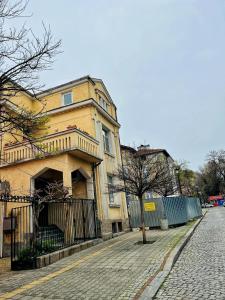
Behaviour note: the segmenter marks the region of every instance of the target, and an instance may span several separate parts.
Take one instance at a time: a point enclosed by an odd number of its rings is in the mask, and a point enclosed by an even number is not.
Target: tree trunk
[[[33,232],[31,242],[31,247],[34,255],[38,254],[37,253],[37,250],[39,234],[39,223],[38,225],[39,211],[37,205],[38,204],[33,204],[32,206],[33,218],[32,216],[33,226]]]
[[[146,235],[145,226],[144,217],[144,213],[143,200],[141,196],[139,198],[140,205],[141,215],[141,224],[142,234],[143,240],[143,244],[146,244]]]

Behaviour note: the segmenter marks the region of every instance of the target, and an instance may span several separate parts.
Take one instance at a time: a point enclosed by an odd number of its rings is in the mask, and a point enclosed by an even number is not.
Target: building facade
[[[133,147],[126,146],[121,144],[122,161],[125,163],[127,159],[128,161],[130,156],[131,157],[151,157],[154,162],[154,158],[161,161],[163,168],[164,172],[168,174],[167,175],[165,179],[164,186],[162,186],[160,190],[160,194],[156,192],[152,191],[150,191],[146,192],[145,197],[147,199],[155,198],[163,196],[168,196],[170,195],[177,196],[179,195],[177,179],[175,168],[175,164],[173,159],[169,153],[164,149],[156,149],[152,148],[151,149],[149,145],[141,145],[136,149]],[[127,197],[128,203],[130,196],[132,199],[131,195],[127,195]]]
[[[46,127],[36,132],[34,144],[39,145],[35,147],[23,138],[22,134],[16,136],[9,133],[2,135],[1,140],[0,181],[9,183],[11,195],[32,195],[36,189],[43,189],[48,182],[60,181],[69,189],[69,193],[75,198],[90,199],[96,198],[98,219],[100,220],[102,236],[106,238],[111,237],[113,232],[121,231],[128,229],[128,220],[125,196],[123,193],[110,194],[109,186],[113,181],[113,173],[121,163],[119,132],[120,126],[117,119],[116,107],[111,98],[102,80],[87,76],[47,90],[37,95],[41,102],[34,101],[33,95],[25,91],[5,104],[0,102],[2,108],[16,111],[18,107],[23,107],[34,112],[42,111],[48,117]],[[5,216],[9,215],[11,208],[17,204],[8,202],[4,208]]]

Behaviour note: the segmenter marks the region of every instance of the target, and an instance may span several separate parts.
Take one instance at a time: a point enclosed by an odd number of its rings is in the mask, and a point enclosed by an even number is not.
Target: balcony
[[[89,162],[99,162],[102,160],[99,156],[99,142],[92,137],[85,133],[77,129],[68,129],[70,130],[63,131],[45,136],[41,139],[37,139],[31,144],[27,142],[5,145],[2,158],[0,161],[0,167],[20,163],[31,160],[38,159],[42,159],[54,155],[58,155],[65,152],[69,153],[74,156],[79,157]]]

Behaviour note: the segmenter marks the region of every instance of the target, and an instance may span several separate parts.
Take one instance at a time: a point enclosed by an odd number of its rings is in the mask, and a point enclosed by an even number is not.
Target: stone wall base
[[[130,231],[129,224],[129,220],[127,219],[125,220],[118,219],[114,220],[104,220],[101,224],[102,235],[102,239],[98,239],[87,241],[83,243],[65,248],[36,258],[36,262],[34,267],[39,268],[41,268],[49,265],[65,257],[67,257],[75,253],[88,248],[95,245],[99,243],[103,240],[107,240],[120,235],[126,232]],[[112,232],[112,228],[117,229],[117,232]],[[117,223],[120,222],[120,224]]]
[[[11,269],[11,261],[10,257],[6,257],[8,258],[0,258],[0,274],[7,272],[9,272]]]
[[[54,252],[49,254],[38,257],[37,256],[36,263],[36,268],[41,268],[49,265],[61,259],[69,256],[75,253],[93,246],[101,242],[101,239],[94,239],[96,240],[91,240],[80,244],[71,246]]]

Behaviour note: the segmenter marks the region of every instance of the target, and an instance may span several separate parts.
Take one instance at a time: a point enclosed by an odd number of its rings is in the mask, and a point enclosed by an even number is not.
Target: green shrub
[[[34,252],[32,248],[28,247],[29,248],[25,248],[21,250],[18,256],[18,261],[19,261],[21,265],[29,265],[33,264],[35,256]]]

